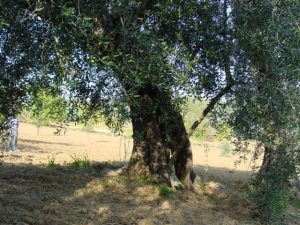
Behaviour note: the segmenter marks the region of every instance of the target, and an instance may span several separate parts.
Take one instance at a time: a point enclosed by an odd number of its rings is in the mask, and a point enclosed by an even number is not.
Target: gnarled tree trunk
[[[128,167],[128,172],[135,175],[151,177],[170,185],[170,176],[175,168],[175,174],[187,189],[193,189],[193,183],[196,176],[193,171],[193,155],[189,138],[203,120],[213,109],[216,104],[224,95],[230,91],[235,82],[231,82],[214,97],[204,110],[197,121],[195,121],[187,134],[182,115],[176,110],[172,104],[171,98],[168,93],[162,93],[151,86],[143,89],[139,94],[141,97],[140,102],[131,107],[131,111],[132,119],[134,144],[133,151]]]
[[[174,165],[176,175],[179,179],[184,185],[187,189],[191,189],[194,181],[195,175],[193,171],[193,156],[191,146],[191,144],[187,135],[185,131],[185,128],[183,124],[183,120],[181,120],[182,121],[179,121],[178,128],[181,132],[176,134],[178,134],[178,143],[184,141],[185,144],[182,146],[180,151],[176,158]]]
[[[182,146],[174,164],[175,173],[179,180],[184,184],[186,188],[190,188],[191,183],[190,178],[190,174],[192,170],[192,154],[191,147],[184,125],[183,119],[180,113],[175,110],[171,103],[171,98],[165,93],[161,93],[152,87],[145,88],[139,93],[141,97],[139,102],[131,107],[131,118],[133,129],[133,136],[134,144],[132,154],[126,170],[130,175],[146,177],[150,178],[156,181],[170,185],[170,177],[172,174],[172,169],[169,164],[171,156],[174,152],[177,145],[182,142],[183,138],[185,144]]]
[[[129,173],[136,176],[141,176],[150,178],[156,181],[165,183],[169,185],[169,175],[168,166],[169,152],[165,145],[164,145],[155,114],[156,113],[145,115],[141,115],[141,117],[133,116],[132,120],[133,130],[133,138],[134,142],[132,154],[127,168]]]
[[[168,130],[168,136],[170,136],[172,141],[169,145],[172,155],[178,150],[178,155],[177,153],[176,158],[174,161],[174,165],[175,173],[178,178],[184,185],[187,189],[191,189],[194,177],[193,168],[193,156],[190,141],[184,125],[184,121],[182,115],[178,112],[174,110],[169,112],[169,117],[172,117],[173,122],[170,126]],[[177,149],[179,145],[180,145],[180,149]],[[172,166],[170,163],[168,167]]]
[[[146,177],[156,181],[164,183],[168,185],[170,184],[168,165],[168,161],[170,156],[170,153],[164,141],[164,136],[159,127],[159,117],[158,113],[159,103],[157,99],[157,91],[153,87],[149,86],[140,91],[141,98],[138,100],[138,104],[134,104],[130,107],[133,132],[133,139],[134,143],[131,157],[127,167],[127,171],[130,175]]]

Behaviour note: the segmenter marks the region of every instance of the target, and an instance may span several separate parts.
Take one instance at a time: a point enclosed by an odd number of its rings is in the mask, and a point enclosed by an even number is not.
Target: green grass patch
[[[179,191],[183,191],[184,190],[184,186],[181,184],[179,184],[175,186],[175,190]]]
[[[174,194],[175,193],[174,189],[171,188],[163,185],[158,187],[160,197],[161,196],[168,197]]]
[[[84,156],[82,160],[81,161],[81,166],[84,168],[91,168],[91,164],[89,158],[88,160],[87,156]]]
[[[77,170],[81,168],[87,169],[91,169],[92,166],[91,165],[90,161],[87,156],[84,156],[80,157],[75,155],[70,157],[74,160],[73,161],[70,165],[71,168],[75,170]]]
[[[294,200],[293,200],[289,203],[294,207],[300,209],[300,199],[296,199]]]
[[[158,184],[150,179],[141,177],[135,177],[137,178],[130,179],[129,182],[139,185],[155,185]]]
[[[53,157],[48,157],[48,161],[47,168],[53,170],[51,169],[55,169],[57,166],[57,164],[55,162],[55,158],[52,156]]]

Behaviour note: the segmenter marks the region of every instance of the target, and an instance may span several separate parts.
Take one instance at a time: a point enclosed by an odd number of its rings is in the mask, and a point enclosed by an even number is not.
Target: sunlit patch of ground
[[[130,156],[130,151],[132,147],[132,139],[119,136],[110,136],[108,131],[99,133],[93,132],[84,132],[78,129],[69,129],[66,135],[58,136],[54,134],[55,128],[44,127],[40,129],[40,133],[38,136],[36,126],[30,124],[22,123],[20,125],[19,140],[18,148],[22,151],[15,154],[4,152],[6,162],[15,163],[31,163],[35,165],[40,164],[47,164],[50,159],[54,159],[56,163],[62,164],[72,162],[72,156],[77,156],[81,157],[86,156],[93,161],[99,162],[108,161],[120,161],[128,159]],[[194,162],[195,165],[205,166],[205,170],[213,168],[225,168],[229,170],[245,171],[249,171],[251,168],[250,160],[243,162],[235,167],[234,164],[237,159],[238,161],[238,156],[224,156],[222,151],[221,144],[217,142],[209,142],[204,145],[194,144],[193,146]],[[103,127],[101,130],[105,130]]]

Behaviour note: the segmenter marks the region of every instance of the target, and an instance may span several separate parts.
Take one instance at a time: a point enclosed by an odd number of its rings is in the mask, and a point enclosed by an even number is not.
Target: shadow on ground
[[[215,167],[209,166],[195,165],[194,167],[194,171],[201,176],[202,179],[209,181],[211,180],[225,184],[227,186],[232,186],[232,184],[237,183],[247,183],[251,178],[251,173],[250,171],[246,171],[234,170],[228,168],[222,167]]]
[[[30,144],[34,145],[43,144],[57,145],[72,146],[76,146],[74,145],[72,145],[67,143],[57,142],[54,140],[56,142],[37,141],[39,140],[22,139],[20,139],[21,142]],[[79,146],[79,145],[75,145],[77,146]]]
[[[44,166],[34,166],[26,164],[21,165],[2,163],[0,167],[0,224],[14,224],[18,225],[35,224],[57,224],[62,225],[69,224],[88,225],[189,225],[211,225],[258,224],[256,220],[251,219],[248,207],[237,204],[237,199],[233,199],[229,194],[227,198],[218,198],[213,196],[201,195],[189,192],[179,191],[167,197],[160,196],[157,185],[150,184],[143,179],[131,180],[125,177],[117,176],[115,171],[123,165],[119,163],[98,163],[89,168],[75,170],[68,166],[57,166],[50,169]],[[219,172],[228,172],[219,167]],[[199,170],[204,169],[199,166]]]
[[[143,179],[131,181],[124,177],[119,176],[115,177],[112,170],[119,168],[119,164],[107,163],[98,164],[89,169],[74,170],[67,166],[61,166],[51,169],[41,166],[17,165],[3,163],[0,167],[0,224],[71,224],[125,224],[130,225],[134,224],[143,225],[150,224],[165,225],[170,224],[175,225],[228,224],[255,224],[256,221],[250,220],[248,213],[241,213],[238,208],[236,212],[228,199],[221,203],[211,197],[198,195],[182,191],[178,192],[167,197],[163,197],[159,195],[157,186],[144,183]]]

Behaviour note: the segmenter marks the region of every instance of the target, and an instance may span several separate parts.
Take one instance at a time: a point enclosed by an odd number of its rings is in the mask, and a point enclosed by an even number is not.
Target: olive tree
[[[189,138],[197,127],[225,94],[229,92],[236,82],[230,72],[231,36],[230,29],[232,29],[227,14],[227,1],[191,1],[187,2],[175,1],[84,1],[77,2],[68,1],[1,1],[3,9],[1,16],[3,26],[15,22],[21,25],[29,19],[34,20],[40,26],[46,27],[48,36],[38,42],[40,47],[48,43],[49,49],[43,49],[49,57],[42,64],[54,73],[54,82],[66,84],[72,91],[73,100],[85,100],[89,109],[102,111],[107,117],[109,122],[114,117],[120,118],[120,121],[128,120],[132,122],[134,145],[131,158],[126,171],[131,174],[150,177],[160,182],[170,184],[170,177],[173,166],[177,177],[189,188],[193,179],[192,164],[192,153]],[[181,112],[184,96],[192,95],[198,98],[212,99],[197,122],[195,122],[188,133],[185,129]],[[6,13],[13,8],[15,13],[24,13],[23,17],[16,20]],[[53,59],[57,59],[57,63],[53,64]]]
[[[232,95],[228,102],[232,113],[226,116],[234,130],[237,138],[236,144],[239,151],[249,150],[249,142],[254,141],[256,145],[254,155],[256,159],[262,153],[264,159],[253,180],[254,190],[253,196],[257,207],[257,212],[264,224],[279,224],[283,222],[282,217],[289,196],[290,180],[296,174],[296,169],[299,165],[299,103],[300,91],[299,87],[300,75],[299,66],[300,55],[299,48],[300,44],[299,31],[300,6],[298,1],[269,1],[233,1],[232,5],[236,32],[236,39],[241,53],[240,57],[245,60],[239,60],[234,67],[247,76],[243,85],[236,86]]]

